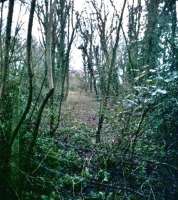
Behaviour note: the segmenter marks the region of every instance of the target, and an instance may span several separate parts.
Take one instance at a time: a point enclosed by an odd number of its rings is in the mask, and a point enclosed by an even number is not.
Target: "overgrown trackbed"
[[[95,97],[92,96],[83,91],[69,91],[69,94],[67,99],[63,106],[63,115],[65,119],[65,120],[74,121],[78,121],[87,125],[92,128],[95,128],[97,125],[97,114],[99,107],[98,103],[96,101]]]

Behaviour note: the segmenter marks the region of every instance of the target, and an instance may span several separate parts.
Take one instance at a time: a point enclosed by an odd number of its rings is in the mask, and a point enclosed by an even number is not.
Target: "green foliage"
[[[129,26],[128,35],[124,32],[125,26],[122,27],[122,34],[117,35],[121,41],[115,43],[115,37],[118,33],[121,15],[118,19],[116,1],[107,1],[112,4],[108,7],[103,0],[100,8],[94,0],[89,1],[92,11],[88,13],[88,9],[76,18],[77,24],[73,26],[74,13],[73,0],[50,1],[54,3],[53,15],[46,13],[49,1],[39,1],[37,13],[44,29],[41,33],[44,40],[43,46],[37,41],[24,41],[18,32],[21,25],[17,25],[15,32],[17,36],[11,36],[10,27],[5,27],[5,15],[1,13],[2,17],[0,24],[0,53],[1,79],[6,86],[0,101],[0,198],[10,200],[126,200],[174,200],[178,197],[178,106],[177,37],[176,1],[163,0],[159,1],[149,0],[142,5],[142,1],[127,1],[129,11],[128,22]],[[75,37],[80,32],[81,36],[79,49],[83,50],[84,74],[73,72],[69,75],[70,52],[72,43]],[[45,98],[49,90],[48,75],[52,68],[55,88],[49,100]],[[52,31],[48,30],[48,19],[51,15],[54,19]],[[11,146],[11,137],[19,124],[19,128],[16,133],[14,142]],[[101,142],[96,144],[96,133],[99,129]],[[27,55],[23,49],[27,42]],[[91,94],[85,92],[89,87]],[[93,89],[95,90],[97,101],[94,96]],[[2,6],[0,12],[7,8]],[[27,4],[21,4],[23,9]],[[106,10],[111,6],[111,12]],[[29,63],[29,70],[25,63]],[[146,21],[143,25],[142,18]],[[48,31],[51,38],[47,37]],[[9,1],[12,7],[13,1]],[[32,67],[32,74],[29,72]],[[55,133],[56,124],[58,126]]]

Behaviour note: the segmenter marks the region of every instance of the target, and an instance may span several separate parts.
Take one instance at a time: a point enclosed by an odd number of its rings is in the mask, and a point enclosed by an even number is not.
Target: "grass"
[[[97,103],[95,98],[92,96],[83,91],[70,91],[67,99],[63,106],[62,112],[65,119],[66,120],[78,121],[87,125],[92,128],[96,128],[97,124],[97,114],[99,107],[98,103]]]

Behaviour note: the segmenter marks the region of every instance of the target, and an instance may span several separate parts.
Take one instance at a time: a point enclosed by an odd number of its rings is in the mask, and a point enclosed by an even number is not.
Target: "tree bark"
[[[24,111],[16,127],[13,132],[10,144],[12,146],[15,139],[18,134],[18,132],[22,124],[26,118],[27,115],[31,107],[33,91],[33,75],[31,65],[31,53],[32,37],[32,33],[33,21],[35,9],[36,4],[36,0],[32,0],[31,5],[30,13],[29,18],[28,26],[27,37],[27,48],[26,46],[27,62],[28,73],[29,83],[29,91],[27,103]]]
[[[1,61],[1,65],[2,75],[0,78],[1,79],[0,94],[0,125],[1,123],[0,132],[0,184],[0,196],[6,199],[11,199],[15,195],[11,192],[10,185],[11,180],[10,171],[10,160],[11,150],[9,144],[9,139],[11,131],[12,110],[12,99],[10,95],[9,76],[9,57],[11,38],[12,21],[13,17],[14,4],[14,0],[9,0],[8,11],[5,39],[5,45],[4,52],[5,50],[4,56],[4,60]],[[5,1],[0,1],[3,2]]]
[[[106,90],[103,97],[103,101],[101,101],[100,109],[100,113],[98,126],[96,134],[96,143],[100,142],[101,140],[101,131],[103,126],[105,115],[105,110],[107,106],[108,102],[108,100],[110,93],[110,88],[113,72],[113,70],[115,66],[116,59],[116,55],[119,43],[120,37],[120,32],[122,25],[122,21],[126,4],[126,0],[125,0],[121,11],[121,15],[119,20],[119,24],[117,28],[116,38],[114,46],[112,52],[111,62],[110,62],[108,75],[106,87]],[[106,57],[108,56],[107,54]]]

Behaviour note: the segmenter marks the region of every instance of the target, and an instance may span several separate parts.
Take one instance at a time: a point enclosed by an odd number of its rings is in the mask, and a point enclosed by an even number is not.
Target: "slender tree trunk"
[[[176,58],[176,54],[177,50],[175,40],[176,36],[177,24],[177,17],[176,4],[176,0],[172,0],[171,9],[171,18],[172,24],[171,28],[172,30],[171,39],[172,55],[172,69],[176,70],[174,69],[177,69],[178,71],[178,60]]]
[[[56,49],[56,23],[55,19],[53,19],[52,34],[52,42],[51,47],[52,45],[51,49],[52,48],[51,52],[52,62],[52,67],[53,75],[55,78],[55,57],[56,51],[55,53]],[[55,106],[54,108],[55,95],[54,95],[55,93],[53,92],[52,96],[51,94],[50,105],[50,133],[51,137],[53,134],[52,132],[53,130],[55,117],[54,117],[55,115],[54,110]],[[56,87],[55,85],[54,87]]]
[[[145,43],[144,48],[144,53],[143,64],[149,66],[151,66],[149,67],[147,67],[147,73],[149,76],[149,72],[148,70],[153,66],[155,67],[158,54],[158,34],[156,24],[157,26],[158,20],[158,8],[160,0],[149,0],[147,3],[147,11],[148,9],[147,19],[148,19],[146,28],[145,33],[144,39]]]
[[[12,136],[10,142],[11,149],[13,149],[12,154],[14,156],[13,154],[18,154],[18,157],[16,157],[12,159],[12,163],[16,166],[17,166],[19,170],[13,169],[12,174],[14,183],[14,187],[20,199],[21,198],[22,200],[23,192],[24,190],[27,185],[26,186],[26,181],[24,175],[19,171],[22,171],[27,172],[28,170],[29,157],[27,155],[27,147],[25,144],[26,140],[24,137],[26,130],[23,130],[22,125],[23,125],[30,110],[32,101],[33,89],[33,80],[32,63],[31,65],[32,59],[31,51],[32,43],[32,32],[34,15],[36,4],[36,0],[31,0],[31,5],[29,17],[27,35],[26,58],[26,62],[28,73],[28,81],[29,83],[27,103],[23,112],[12,134]],[[16,140],[19,133],[18,144],[19,142],[19,147],[16,146]],[[19,148],[19,152],[18,152],[18,148]]]
[[[3,65],[2,70],[3,73],[2,74],[1,84],[0,93],[0,99],[3,98],[5,90],[6,85],[8,80],[9,70],[9,54],[10,48],[11,34],[12,20],[13,16],[14,4],[14,0],[9,0],[8,16],[7,19],[6,31],[5,48],[5,53]]]
[[[2,3],[0,9],[0,14],[1,12],[0,17],[0,73],[2,76],[3,65],[2,67],[3,62],[2,64],[3,60],[3,48],[2,41],[3,43],[2,38],[2,33],[3,21],[3,17],[4,3]]]
[[[27,37],[27,46],[26,50],[27,58],[27,65],[28,73],[29,83],[29,87],[28,91],[29,91],[27,102],[25,109],[16,127],[13,132],[10,144],[12,146],[15,139],[18,134],[20,128],[26,118],[27,114],[28,114],[31,107],[33,91],[33,75],[31,63],[31,55],[32,37],[32,33],[33,21],[35,9],[36,4],[36,0],[32,0],[31,5],[30,13],[29,18],[28,26]]]
[[[8,11],[7,22],[6,27],[5,46],[4,51],[5,51],[3,60],[1,60],[1,65],[2,75],[0,78],[1,82],[0,91],[0,125],[1,123],[0,132],[0,196],[4,199],[9,199],[11,198],[10,185],[11,180],[10,179],[10,157],[11,151],[9,143],[10,134],[11,134],[12,107],[12,99],[9,94],[10,89],[8,80],[9,78],[9,54],[10,50],[11,34],[12,23],[14,4],[14,0],[9,0]]]
[[[110,63],[109,66],[109,70],[108,75],[106,86],[106,91],[104,92],[103,99],[101,102],[100,109],[99,121],[97,130],[96,135],[96,143],[100,142],[101,140],[101,132],[103,125],[105,117],[105,110],[107,106],[108,102],[108,100],[110,93],[111,82],[113,73],[113,70],[115,66],[117,50],[118,48],[120,37],[120,32],[122,24],[123,17],[126,4],[126,0],[125,0],[123,4],[123,5],[119,22],[117,29],[117,33],[116,38],[112,52],[111,62],[108,61],[107,64]],[[108,55],[105,57],[108,58]]]

